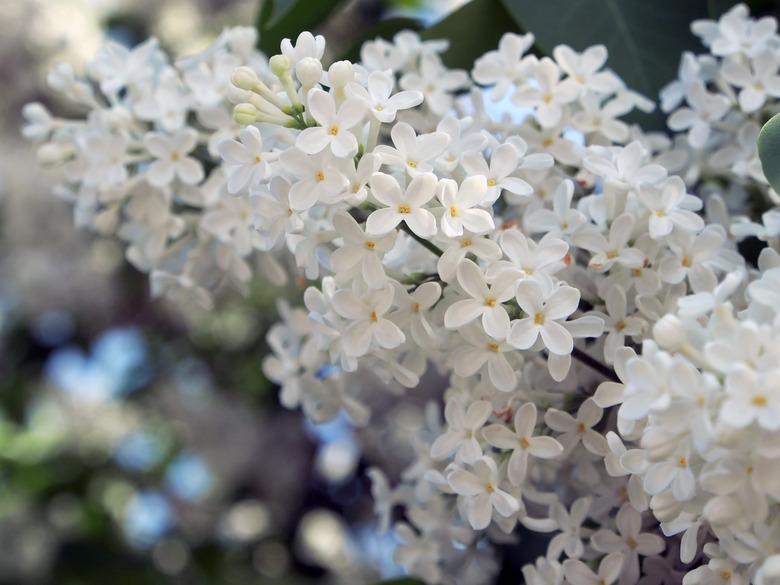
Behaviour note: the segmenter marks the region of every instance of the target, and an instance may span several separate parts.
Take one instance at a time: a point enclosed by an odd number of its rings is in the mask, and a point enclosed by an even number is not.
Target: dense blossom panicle
[[[431,370],[447,383],[441,408],[407,436],[415,457],[398,479],[370,470],[381,526],[388,528],[400,506],[395,562],[427,583],[490,583],[497,571],[495,543],[506,543],[517,527],[551,535],[545,556],[522,568],[527,582],[536,585],[775,583],[780,576],[780,202],[763,175],[755,146],[758,129],[780,98],[780,39],[774,18],[753,19],[741,4],[714,21],[695,21],[692,27],[710,53],[682,55],[679,76],[659,96],[673,138],[643,132],[624,115],[653,107],[612,72],[606,48],[598,44],[579,53],[563,44],[543,58],[530,53],[534,35],[505,34],[496,49],[477,59],[471,72],[447,69],[440,57],[448,43],[424,40],[410,30],[363,44],[360,63],[324,62],[326,39],[307,32],[282,42],[278,56],[257,53],[253,29],[228,29],[212,49],[172,65],[154,39],[130,50],[112,43],[99,51],[81,79],[67,66],[57,66],[47,78],[52,89],[85,111],[81,119],[60,119],[38,103],[24,107],[24,135],[38,144],[41,163],[60,168],[77,223],[125,241],[127,259],[150,277],[152,292],[210,308],[225,287],[245,292],[252,277],[302,283],[305,309],[284,310],[267,337],[272,353],[262,363],[264,374],[281,388],[280,402],[319,423],[345,413],[353,422],[385,437],[390,418],[371,411],[370,380],[399,394]],[[748,237],[764,245],[759,257],[748,261],[740,253]],[[514,117],[501,115],[499,101],[517,106]]]

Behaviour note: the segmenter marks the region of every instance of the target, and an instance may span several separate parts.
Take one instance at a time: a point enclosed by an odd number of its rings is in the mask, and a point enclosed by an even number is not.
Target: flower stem
[[[572,351],[572,357],[597,372],[601,374],[610,380],[619,383],[621,382],[613,369],[597,360],[582,350],[579,349],[575,346]]]

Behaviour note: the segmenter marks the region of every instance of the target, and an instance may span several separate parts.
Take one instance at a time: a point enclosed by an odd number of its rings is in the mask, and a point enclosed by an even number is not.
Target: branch
[[[602,363],[585,352],[579,349],[575,346],[572,352],[572,357],[597,372],[601,374],[611,381],[619,383],[621,382],[614,370],[608,366]]]

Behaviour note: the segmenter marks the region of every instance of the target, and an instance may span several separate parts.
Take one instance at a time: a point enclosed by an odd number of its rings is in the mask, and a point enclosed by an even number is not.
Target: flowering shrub
[[[774,583],[780,576],[780,319],[780,201],[765,179],[756,148],[757,133],[769,114],[780,110],[780,40],[774,18],[752,20],[742,4],[715,21],[694,21],[692,29],[710,53],[682,55],[679,77],[662,91],[660,105],[674,134],[647,133],[626,121],[626,114],[655,107],[608,68],[607,49],[599,44],[579,53],[562,44],[548,58],[529,54],[534,35],[507,34],[468,71],[446,69],[440,58],[448,43],[424,40],[409,31],[363,44],[360,63],[340,61],[324,66],[325,38],[304,32],[269,59],[256,51],[254,29],[228,29],[209,50],[171,65],[153,39],[130,50],[109,43],[90,64],[85,79],[63,65],[50,74],[49,85],[89,111],[83,119],[54,118],[41,104],[27,105],[25,135],[40,142],[40,159],[66,173],[57,193],[74,201],[76,223],[125,240],[128,260],[150,276],[152,290],[210,307],[221,288],[244,289],[255,274],[278,284],[289,270],[309,281],[302,308],[285,309],[267,339],[273,351],[262,367],[281,388],[280,402],[321,423],[345,411],[354,423],[380,431],[386,423],[364,398],[365,372],[374,374],[391,390],[414,389],[429,369],[447,379],[442,421],[432,413],[409,439],[416,455],[395,487],[379,469],[370,470],[381,525],[398,518],[396,561],[426,583],[490,583],[498,568],[493,544],[511,542],[519,530],[550,534],[546,555],[522,569],[528,584]],[[748,236],[766,242],[754,266],[737,247]],[[765,211],[756,222],[748,203]]]

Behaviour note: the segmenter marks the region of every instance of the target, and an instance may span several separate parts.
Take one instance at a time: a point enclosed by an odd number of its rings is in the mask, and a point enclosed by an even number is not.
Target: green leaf
[[[260,9],[258,15],[257,26],[259,32],[267,28],[273,14],[275,4],[274,0],[260,0]]]
[[[281,40],[285,38],[295,39],[302,31],[314,29],[324,21],[344,0],[299,0],[295,1],[285,0],[263,0],[257,19],[257,27],[259,34],[258,48],[269,56],[279,53]]]
[[[676,77],[682,52],[688,50],[702,50],[700,43],[690,30],[692,20],[709,17],[707,0],[569,0],[501,0],[520,27],[533,33],[540,48],[548,55],[557,44],[567,44],[579,52],[594,44],[604,44],[609,52],[608,66],[621,76],[629,87],[655,100],[660,89]]]
[[[378,37],[389,41],[396,33],[406,29],[415,31],[419,31],[422,27],[421,23],[417,20],[411,18],[401,17],[395,17],[382,20],[359,37],[350,50],[345,53],[341,58],[356,62],[360,60],[360,49],[365,42],[373,40]]]
[[[425,39],[449,39],[450,47],[442,58],[447,67],[471,70],[475,59],[488,51],[496,48],[502,35],[507,32],[519,32],[520,28],[512,18],[500,0],[472,0],[423,32],[421,36]],[[537,7],[537,2],[532,3]]]
[[[772,187],[780,193],[780,113],[771,118],[763,127],[760,132],[758,139],[758,152],[764,174]]]

